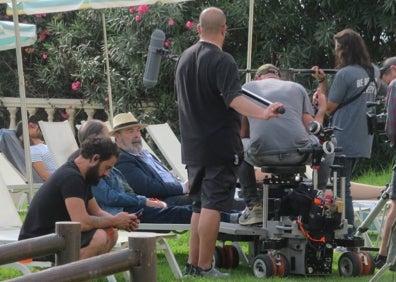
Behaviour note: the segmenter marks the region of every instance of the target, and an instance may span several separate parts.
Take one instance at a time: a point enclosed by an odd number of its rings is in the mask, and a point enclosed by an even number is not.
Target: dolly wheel
[[[281,277],[285,277],[289,274],[290,270],[290,266],[288,260],[286,256],[280,253],[279,253],[275,255],[275,262],[277,270],[276,271],[276,276]]]
[[[238,251],[235,246],[231,245],[227,245],[223,247],[225,254],[227,264],[224,266],[222,267],[231,268],[235,268],[238,266],[239,262],[239,255]]]
[[[216,246],[215,249],[213,257],[212,265],[216,267],[217,268],[223,268],[224,266],[225,258],[225,254],[223,249],[224,248],[220,246]]]
[[[347,277],[354,277],[359,276],[362,272],[362,266],[359,256],[356,252],[351,252],[347,251],[342,254],[339,259],[338,264],[338,268],[340,276]]]
[[[361,275],[370,275],[374,274],[375,268],[374,259],[372,255],[368,252],[366,251],[362,251],[358,254],[360,254],[360,257],[362,265],[362,270]]]
[[[268,254],[259,254],[253,259],[252,268],[253,273],[256,278],[267,278],[273,276],[274,272],[274,266],[273,262]]]

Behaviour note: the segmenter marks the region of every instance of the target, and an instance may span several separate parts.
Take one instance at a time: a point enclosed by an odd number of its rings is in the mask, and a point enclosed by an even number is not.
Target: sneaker
[[[378,267],[378,269],[382,268],[385,264],[387,260],[387,257],[382,255],[377,254],[374,259],[374,263],[377,269]]]
[[[334,251],[334,252],[342,254],[343,253],[347,251],[347,249],[345,247],[339,246],[335,248]]]
[[[193,264],[186,263],[183,274],[184,278],[186,276],[195,276],[197,271],[197,266],[191,265]]]
[[[210,277],[223,278],[225,279],[230,277],[229,273],[223,273],[219,271],[213,267],[212,268],[208,270],[204,270],[198,267],[197,268],[197,275],[199,276],[206,277]]]
[[[260,223],[262,223],[263,219],[263,210],[261,205],[256,205],[251,208],[251,209],[247,207],[242,213],[240,217],[239,218],[239,224],[242,225],[250,225]]]

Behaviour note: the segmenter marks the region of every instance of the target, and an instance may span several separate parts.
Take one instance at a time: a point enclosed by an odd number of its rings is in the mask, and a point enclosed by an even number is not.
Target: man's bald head
[[[214,7],[209,7],[202,11],[200,15],[199,22],[200,27],[202,35],[215,34],[220,33],[225,26],[226,24],[226,18],[224,13],[221,9]]]

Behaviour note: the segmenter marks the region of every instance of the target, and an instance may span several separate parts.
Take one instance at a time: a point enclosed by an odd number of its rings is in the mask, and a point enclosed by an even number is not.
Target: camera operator
[[[240,167],[239,178],[246,207],[239,219],[239,225],[250,225],[262,222],[262,199],[258,194],[254,166],[273,165],[294,165],[311,163],[310,155],[299,153],[296,149],[307,148],[320,143],[319,139],[308,131],[307,127],[315,121],[322,125],[326,106],[326,98],[320,88],[315,94],[315,102],[318,106],[318,111],[315,116],[312,105],[304,86],[294,82],[281,80],[279,69],[271,64],[266,64],[257,69],[255,76],[255,81],[245,83],[244,88],[270,101],[279,101],[285,106],[286,112],[278,118],[263,122],[254,118],[242,117],[241,137],[243,141],[245,153],[245,158]],[[318,188],[325,190],[329,173],[329,166],[333,160],[334,154],[329,154],[321,164],[318,173]],[[323,70],[320,75],[324,76]]]
[[[388,58],[384,61],[380,70],[381,72],[381,79],[388,85],[385,104],[387,115],[385,126],[385,132],[390,142],[391,149],[394,149],[396,140],[396,56]],[[393,187],[396,182],[396,171],[395,173],[396,166],[394,166],[392,176],[390,198],[392,200],[386,219],[383,231],[381,245],[378,253],[374,260],[377,268],[381,268],[386,263],[388,248],[388,243],[391,231],[396,218],[396,189]]]

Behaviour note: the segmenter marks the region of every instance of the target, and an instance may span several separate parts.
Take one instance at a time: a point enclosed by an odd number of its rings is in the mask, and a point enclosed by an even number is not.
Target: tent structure
[[[0,51],[8,50],[11,49],[15,49],[16,45],[15,28],[13,22],[9,21],[0,21]],[[30,24],[23,24],[19,23],[20,33],[20,37],[21,47],[28,46],[34,44],[37,39],[36,29],[36,25]]]

